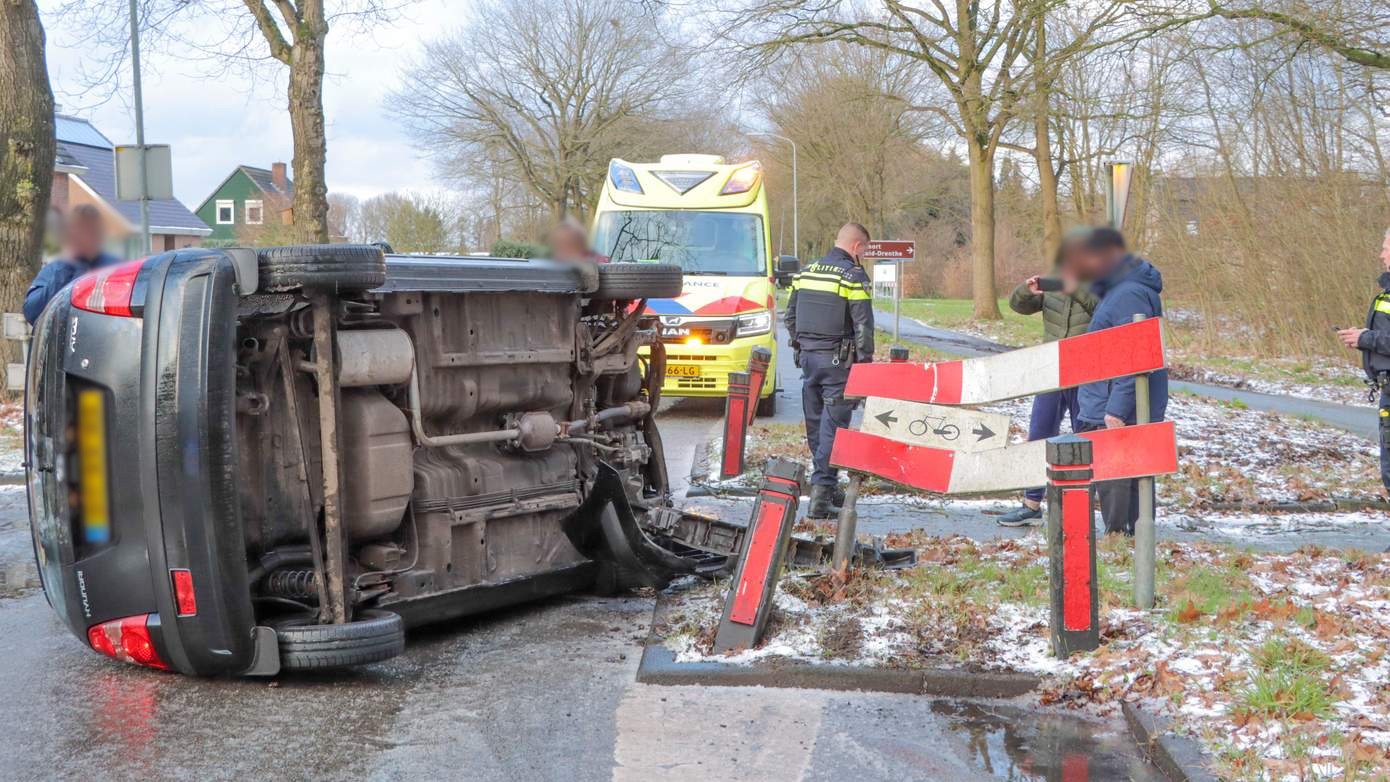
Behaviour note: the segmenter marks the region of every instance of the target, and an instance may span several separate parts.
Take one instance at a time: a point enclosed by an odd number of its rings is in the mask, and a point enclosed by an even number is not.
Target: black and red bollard
[[[1093,446],[1089,440],[1072,434],[1048,439],[1046,445],[1048,465],[1047,505],[1047,530],[1050,578],[1050,630],[1053,654],[1059,658],[1068,658],[1073,652],[1094,650],[1099,646],[1098,599],[1092,480]]]
[[[757,407],[768,371],[771,359],[771,352],[765,347],[755,347],[751,350],[748,364],[749,388],[748,421],[751,426],[756,415]]]
[[[750,421],[749,414],[750,383],[749,372],[734,372],[728,374],[728,388],[723,440],[723,452],[721,457],[720,474],[721,479],[729,479],[742,474],[744,470],[744,461],[746,433]]]
[[[890,347],[889,356],[890,363],[902,363],[909,361],[909,353],[908,348],[899,346]]]
[[[721,653],[751,648],[761,640],[771,612],[774,594],[790,539],[805,478],[805,467],[798,462],[775,456],[764,467],[764,477],[753,511],[740,560],[736,570],[713,645],[714,652]]]

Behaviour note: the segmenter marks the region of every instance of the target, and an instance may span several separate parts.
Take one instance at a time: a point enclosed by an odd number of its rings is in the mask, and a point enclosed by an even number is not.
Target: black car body
[[[26,433],[31,521],[42,580],[49,602],[76,635],[111,657],[197,675],[262,673],[374,661],[399,651],[401,625],[435,621],[575,589],[661,583],[693,564],[654,545],[640,525],[669,505],[660,442],[653,416],[662,376],[659,340],[635,299],[679,293],[679,271],[657,265],[644,270],[488,258],[384,257],[377,248],[328,246],[269,250],[184,250],[92,273],[55,298],[36,324],[29,363]],[[651,361],[638,360],[638,345],[655,345]]]

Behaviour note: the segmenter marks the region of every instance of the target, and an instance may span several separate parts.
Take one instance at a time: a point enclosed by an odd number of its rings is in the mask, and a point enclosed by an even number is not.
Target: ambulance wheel
[[[619,262],[598,265],[598,286],[589,298],[601,300],[629,300],[659,298],[674,298],[681,295],[683,274],[680,266],[672,264]]]
[[[766,397],[759,400],[756,409],[756,416],[761,417],[770,417],[775,416],[777,408],[776,399],[776,392],[773,393]]]

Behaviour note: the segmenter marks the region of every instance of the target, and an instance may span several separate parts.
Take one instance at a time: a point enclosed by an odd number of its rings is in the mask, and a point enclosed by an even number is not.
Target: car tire
[[[673,264],[619,262],[598,265],[598,285],[590,298],[602,300],[630,300],[656,298],[674,298],[681,295],[683,275],[681,267]]]
[[[278,637],[281,668],[285,670],[320,670],[347,667],[382,661],[398,656],[404,649],[404,626],[400,616],[388,611],[369,609],[356,612],[356,619],[345,624],[317,624],[313,615],[299,614],[271,623]]]
[[[776,391],[774,386],[774,392],[766,397],[759,400],[756,407],[756,417],[771,417],[775,416],[777,409]]]
[[[381,247],[372,245],[302,245],[268,248],[258,251],[259,281],[262,289],[276,291],[297,289],[344,291],[363,291],[380,287],[386,280],[386,263]]]

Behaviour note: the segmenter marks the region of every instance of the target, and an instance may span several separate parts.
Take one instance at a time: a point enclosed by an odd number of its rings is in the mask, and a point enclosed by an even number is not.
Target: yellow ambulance
[[[675,397],[726,397],[728,373],[746,370],[751,350],[761,345],[774,354],[759,397],[758,415],[775,413],[776,363],[774,265],[768,229],[768,209],[761,165],[755,161],[730,165],[717,155],[665,155],[656,163],[637,163],[612,159],[596,212],[592,234],[595,251],[615,261],[655,261],[680,265],[684,272],[683,293],[676,299],[648,300],[648,311],[659,317],[659,332],[668,354],[663,395]]]

